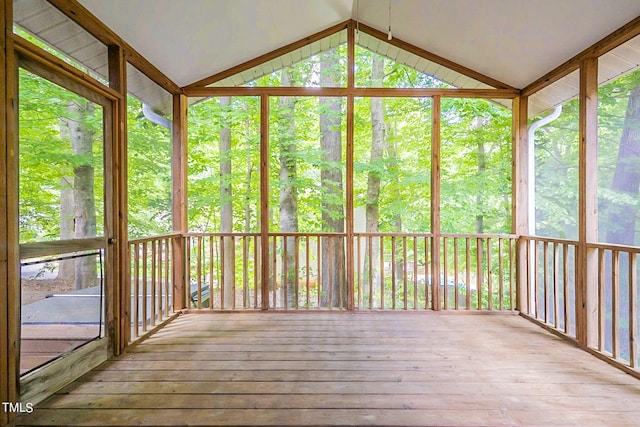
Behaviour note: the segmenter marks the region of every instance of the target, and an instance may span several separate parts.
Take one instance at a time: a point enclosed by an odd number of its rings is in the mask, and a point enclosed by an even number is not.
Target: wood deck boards
[[[500,315],[455,316],[421,313],[278,313],[190,314],[182,316],[118,359],[106,363],[37,406],[34,412],[19,419],[20,425],[92,425],[96,426],[135,425],[435,425],[444,426],[511,425],[630,425],[640,425],[640,382],[518,316]]]

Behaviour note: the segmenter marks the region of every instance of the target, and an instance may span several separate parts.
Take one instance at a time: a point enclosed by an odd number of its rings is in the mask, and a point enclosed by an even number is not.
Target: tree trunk
[[[93,237],[97,235],[96,213],[94,187],[93,143],[94,131],[87,126],[86,119],[94,113],[94,105],[90,102],[71,101],[66,108],[70,116],[60,120],[70,139],[74,156],[73,197],[74,208],[73,212],[74,230],[73,237],[77,239]],[[79,257],[75,261],[75,289],[82,289],[96,285],[97,269],[95,256]]]
[[[219,102],[222,112],[221,125],[219,133],[220,169],[220,233],[231,233],[233,229],[232,202],[232,189],[231,132],[228,118],[231,101],[231,97],[220,97]],[[228,236],[222,236],[222,275],[224,294],[224,298],[221,302],[223,309],[232,309],[235,297],[234,292],[235,274],[234,270],[235,260],[235,254],[233,240]]]
[[[280,97],[279,104],[278,126],[280,138],[279,142],[280,184],[280,193],[279,197],[280,209],[279,226],[281,232],[286,233],[298,232],[298,200],[296,183],[297,173],[297,156],[294,114],[295,110],[295,97]],[[286,300],[287,308],[297,308],[296,286],[297,276],[295,265],[295,237],[285,237],[286,257],[286,271],[284,271],[284,279],[283,290],[286,290]],[[281,83],[283,87],[291,86],[292,80],[291,71],[286,69],[281,71]]]
[[[344,200],[342,176],[342,151],[341,128],[342,102],[341,98],[328,98],[322,97],[319,99],[320,115],[321,147],[323,154],[323,164],[321,168],[322,205],[322,231],[344,233]],[[344,242],[343,238],[322,238],[322,289],[323,295],[322,302],[323,306],[341,307],[345,308],[347,304],[347,297]],[[321,55],[320,72],[320,83],[322,87],[339,86],[339,76],[337,72],[339,59],[335,52],[326,52]]]
[[[60,183],[61,188],[60,207],[60,239],[65,240],[74,239],[74,211],[73,188],[73,176],[66,176],[61,178]],[[68,260],[63,260],[59,262],[59,267],[57,279],[61,280],[70,281],[74,280],[75,272],[75,260],[72,259]]]
[[[624,129],[621,139],[612,186],[612,190],[629,195],[635,199],[638,195],[640,181],[640,82],[630,92],[626,113]],[[627,245],[635,245],[635,226],[637,218],[637,207],[630,205],[609,207],[608,226],[606,237],[608,243]]]
[[[381,182],[380,164],[383,159],[385,143],[384,133],[385,131],[383,99],[379,97],[370,98],[370,103],[372,134],[370,161],[371,168],[367,177],[366,218],[366,233],[377,233],[379,229],[379,202]],[[368,278],[365,282],[371,281],[374,289],[379,289],[380,272],[378,271],[379,261],[379,239],[371,239],[371,259],[369,259],[369,239],[365,246],[365,263],[364,272],[368,275],[370,264],[373,277]],[[374,87],[381,86],[384,75],[384,58],[378,55],[373,56],[371,79]]]

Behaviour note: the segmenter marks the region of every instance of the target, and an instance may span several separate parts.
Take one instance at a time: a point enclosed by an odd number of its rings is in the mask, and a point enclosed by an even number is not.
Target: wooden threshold
[[[34,412],[20,418],[17,425],[122,425],[401,425],[405,426],[550,425],[574,426],[595,425],[636,425],[640,417],[640,382],[519,316],[449,316],[418,313],[354,312],[284,313],[238,313],[184,314],[123,355],[104,364],[35,407]]]

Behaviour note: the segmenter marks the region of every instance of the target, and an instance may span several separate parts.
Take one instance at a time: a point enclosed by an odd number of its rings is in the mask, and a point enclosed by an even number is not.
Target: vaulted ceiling
[[[184,86],[296,41],[351,18],[386,32],[390,23],[393,36],[515,87],[522,88],[631,20],[640,15],[640,0],[390,0],[260,0],[80,0],[78,1],[180,86]]]

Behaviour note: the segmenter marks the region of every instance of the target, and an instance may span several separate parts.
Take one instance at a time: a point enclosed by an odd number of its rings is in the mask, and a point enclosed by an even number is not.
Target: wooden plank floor
[[[119,359],[110,361],[36,407],[33,413],[18,420],[21,425],[91,425],[95,426],[180,425],[428,425],[451,426],[505,425],[568,426],[640,426],[640,382],[516,315],[444,315],[420,313],[320,313],[187,314],[182,316]]]

